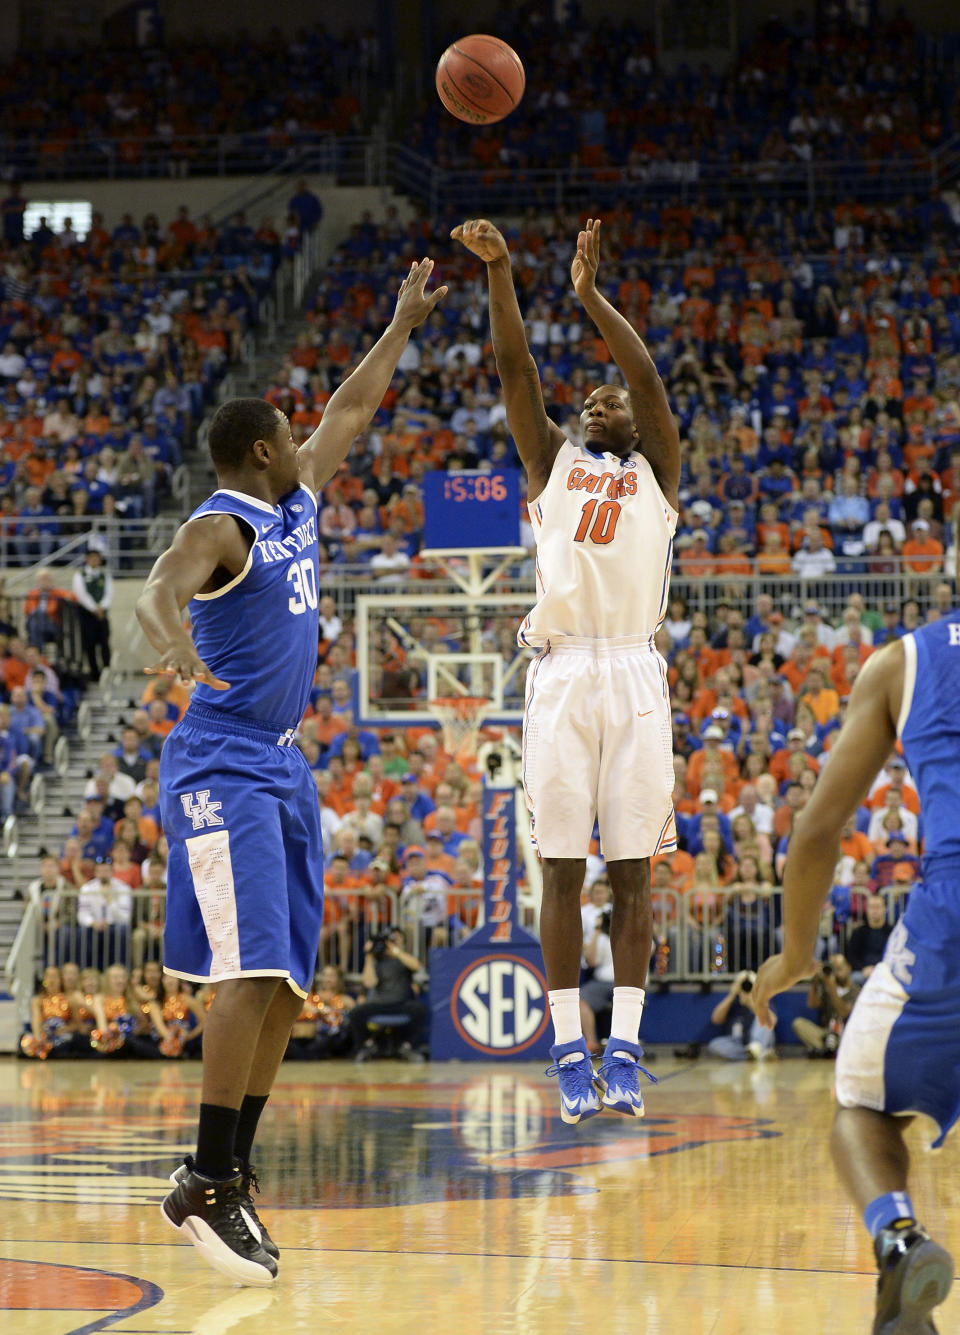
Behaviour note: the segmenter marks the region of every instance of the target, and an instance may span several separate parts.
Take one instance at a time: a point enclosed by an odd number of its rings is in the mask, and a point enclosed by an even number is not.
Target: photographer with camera
[[[811,980],[806,1003],[809,1008],[818,1011],[818,1023],[801,1016],[794,1020],[792,1029],[811,1057],[827,1057],[836,1054],[844,1024],[849,1016],[860,989],[853,981],[851,966],[843,954],[836,953],[818,967]]]
[[[590,1054],[595,1055],[601,1052],[597,1031],[597,1016],[612,1005],[614,984],[614,968],[610,933],[612,904],[600,908],[594,919],[593,931],[590,937],[584,936],[583,958],[593,971],[591,978],[580,989],[580,1011],[583,1035]],[[585,914],[589,904],[581,911]]]
[[[725,1029],[724,1033],[713,1038],[707,1044],[708,1054],[730,1061],[761,1060],[775,1057],[773,1029],[764,1029],[757,1020],[753,1009],[752,990],[757,975],[752,971],[743,970],[734,979],[727,994],[716,1004],[711,1015],[711,1025]]]
[[[367,1022],[371,1017],[385,1014],[410,1016],[406,1039],[399,1049],[404,1056],[411,1056],[418,1052],[423,1042],[426,1006],[418,997],[413,978],[422,971],[422,963],[406,950],[404,935],[401,929],[395,927],[383,929],[365,942],[365,959],[361,979],[367,991],[365,1001],[351,1009],[347,1018],[357,1056],[368,1046],[371,1050],[375,1045],[367,1033]]]

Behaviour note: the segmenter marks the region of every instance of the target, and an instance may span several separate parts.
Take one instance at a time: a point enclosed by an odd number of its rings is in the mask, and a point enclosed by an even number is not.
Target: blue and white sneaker
[[[561,1116],[564,1123],[576,1124],[601,1112],[601,1106],[594,1084],[593,1068],[585,1040],[581,1037],[571,1042],[552,1046],[549,1052],[555,1064],[545,1069],[545,1075],[558,1077],[561,1100]],[[563,1062],[563,1058],[574,1053],[582,1053],[582,1060]]]
[[[640,1085],[641,1074],[654,1084],[657,1078],[638,1063],[644,1052],[640,1045],[611,1037],[608,1041],[599,1067],[594,1077],[596,1087],[602,1094],[602,1103],[605,1108],[640,1118],[646,1115]]]

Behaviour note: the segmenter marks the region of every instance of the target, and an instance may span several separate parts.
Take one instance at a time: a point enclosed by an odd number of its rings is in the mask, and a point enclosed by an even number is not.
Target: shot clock
[[[424,549],[504,548],[518,546],[520,533],[520,507],[519,474],[517,470],[503,470],[489,473],[475,470],[463,470],[453,472],[435,471],[424,473],[423,480],[424,519]]]

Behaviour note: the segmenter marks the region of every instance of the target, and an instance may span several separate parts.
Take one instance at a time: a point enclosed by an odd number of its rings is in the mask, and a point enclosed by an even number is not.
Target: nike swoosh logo
[[[638,717],[645,717],[653,713],[652,709],[645,712],[638,711]]]
[[[265,534],[270,531],[271,525],[267,524],[261,526],[261,534]]]
[[[249,1231],[256,1241],[260,1242],[262,1238],[261,1232],[248,1212],[241,1206],[239,1211],[247,1225]]]
[[[561,1095],[564,1104],[569,1111],[577,1111],[581,1110],[583,1101],[579,1098],[574,1099],[572,1100],[564,1094]]]

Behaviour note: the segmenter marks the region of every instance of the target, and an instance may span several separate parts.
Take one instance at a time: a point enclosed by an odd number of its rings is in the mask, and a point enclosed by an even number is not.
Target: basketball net
[[[429,706],[440,722],[446,752],[455,760],[461,763],[476,760],[478,739],[485,711],[491,702],[488,697],[457,696],[433,698],[429,702]]]

